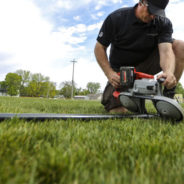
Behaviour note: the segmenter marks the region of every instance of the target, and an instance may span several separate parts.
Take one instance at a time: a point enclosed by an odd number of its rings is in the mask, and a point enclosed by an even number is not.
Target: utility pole
[[[72,78],[72,86],[71,95],[71,99],[73,99],[74,93],[73,95],[74,89],[74,68],[76,62],[78,62],[73,59],[71,62],[73,63],[73,67]]]

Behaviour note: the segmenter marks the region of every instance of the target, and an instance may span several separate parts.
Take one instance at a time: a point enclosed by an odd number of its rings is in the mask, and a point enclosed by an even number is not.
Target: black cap
[[[148,4],[148,9],[151,14],[159,16],[165,17],[165,9],[169,1],[170,0],[147,0]]]

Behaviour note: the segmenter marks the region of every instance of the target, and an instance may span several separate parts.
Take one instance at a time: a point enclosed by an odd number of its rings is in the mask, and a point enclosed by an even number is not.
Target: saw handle
[[[141,79],[145,78],[150,79],[154,79],[154,76],[152,75],[141,72],[136,72],[136,69],[134,69],[134,72],[136,79]]]
[[[165,78],[161,78],[157,79],[157,80],[161,85],[165,80]]]
[[[135,79],[142,79],[143,78],[154,79],[154,76],[152,75],[140,72],[136,72],[135,68],[134,71]],[[116,73],[120,76],[120,72]]]

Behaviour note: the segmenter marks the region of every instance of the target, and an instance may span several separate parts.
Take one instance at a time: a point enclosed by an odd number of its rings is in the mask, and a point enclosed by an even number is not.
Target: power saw
[[[145,101],[148,100],[152,101],[153,104],[156,109],[158,115],[163,118],[166,119],[170,119],[176,121],[182,121],[184,116],[184,112],[183,109],[177,101],[173,99],[163,96],[162,89],[162,84],[165,80],[163,78],[159,79],[154,79],[154,76],[140,72],[137,72],[134,67],[122,67],[121,66],[119,76],[120,74],[120,82],[121,86],[120,90],[115,91],[113,94],[114,97],[119,99],[123,107],[124,107],[130,111],[140,114],[148,114],[147,111],[145,104]]]

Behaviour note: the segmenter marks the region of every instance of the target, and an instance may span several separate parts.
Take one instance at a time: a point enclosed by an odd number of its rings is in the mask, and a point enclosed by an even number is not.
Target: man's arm
[[[176,86],[177,81],[174,75],[175,67],[175,56],[172,48],[172,44],[170,43],[160,43],[159,46],[160,61],[160,65],[163,71],[163,74],[159,75],[158,79],[162,77],[166,79],[165,80],[163,84],[166,88],[170,89]]]
[[[96,59],[98,63],[107,77],[110,83],[111,83],[113,87],[118,88],[120,85],[120,76],[118,75],[117,74],[111,67],[108,60],[107,53],[106,54],[107,47],[104,46],[98,42],[97,41],[95,48],[94,52],[95,52]]]

